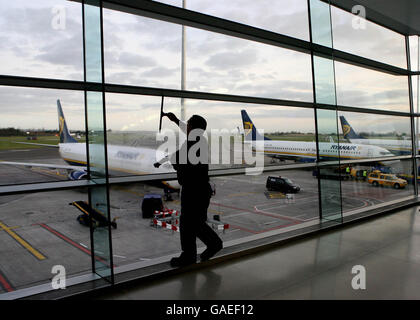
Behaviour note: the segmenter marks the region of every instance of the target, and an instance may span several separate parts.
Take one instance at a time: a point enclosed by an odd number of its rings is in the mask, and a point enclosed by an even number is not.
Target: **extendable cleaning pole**
[[[161,103],[160,115],[159,128],[159,133],[161,132],[162,122],[162,118],[164,113],[163,112],[164,96],[162,96]]]

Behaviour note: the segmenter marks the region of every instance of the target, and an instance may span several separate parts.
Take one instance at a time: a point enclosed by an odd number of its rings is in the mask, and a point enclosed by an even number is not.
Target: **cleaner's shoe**
[[[209,260],[212,257],[223,248],[222,242],[212,247],[208,247],[200,256],[201,263],[202,262]]]

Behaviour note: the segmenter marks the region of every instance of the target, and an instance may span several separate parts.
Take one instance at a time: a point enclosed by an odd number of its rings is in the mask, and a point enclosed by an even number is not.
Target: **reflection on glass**
[[[312,40],[314,43],[329,47],[332,47],[331,18],[330,20],[330,6],[329,4],[319,0],[310,0],[311,27],[312,29]]]

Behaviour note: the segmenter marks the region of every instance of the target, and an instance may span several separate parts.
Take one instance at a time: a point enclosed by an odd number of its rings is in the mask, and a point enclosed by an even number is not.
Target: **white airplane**
[[[252,143],[252,148],[254,152],[262,152],[269,157],[286,160],[294,160],[300,162],[316,162],[316,142],[285,141],[279,140],[272,140],[259,134],[255,126],[245,110],[241,110],[245,138],[245,142]],[[371,158],[393,156],[391,152],[381,147],[367,145],[348,143],[319,142],[319,153],[323,160],[332,160],[343,159],[350,160]],[[256,150],[257,140],[263,141],[263,150]]]
[[[396,155],[410,155],[412,152],[412,144],[411,139],[407,140],[400,140],[380,139],[376,139],[364,138],[356,133],[351,126],[347,121],[344,116],[340,116],[340,119],[344,138],[353,143],[368,145],[374,145],[386,148],[391,152]]]
[[[21,142],[19,143],[27,144],[59,148],[59,152],[62,159],[70,165],[61,165],[25,162],[20,162],[0,161],[0,164],[15,165],[30,167],[41,167],[55,169],[65,169],[69,172],[68,176],[70,180],[79,180],[87,177],[86,143],[80,143],[70,135],[61,106],[60,100],[57,100],[60,142],[58,145],[53,145]],[[175,172],[171,164],[168,162],[163,163],[158,169],[153,166],[157,159],[163,158],[163,155],[158,150],[142,147],[136,147],[113,145],[108,145],[108,166],[110,171],[129,173],[137,175]],[[168,191],[179,191],[181,185],[176,181],[163,181],[158,185]]]

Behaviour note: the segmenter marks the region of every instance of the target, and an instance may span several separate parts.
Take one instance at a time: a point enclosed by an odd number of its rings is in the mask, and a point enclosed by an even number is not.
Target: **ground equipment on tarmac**
[[[89,220],[91,219],[93,227],[101,227],[111,225],[115,229],[117,228],[116,217],[110,222],[105,215],[101,212],[96,209],[92,208],[86,201],[75,201],[68,204],[74,206],[83,213],[77,217],[77,221],[82,225],[89,226],[90,224]]]
[[[141,209],[142,207],[142,217],[145,218],[152,218],[155,211],[162,211],[163,209],[163,204],[161,195],[157,194],[146,194],[143,199]]]

